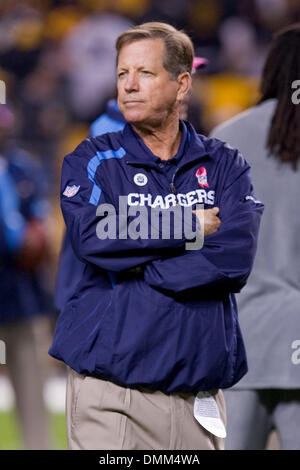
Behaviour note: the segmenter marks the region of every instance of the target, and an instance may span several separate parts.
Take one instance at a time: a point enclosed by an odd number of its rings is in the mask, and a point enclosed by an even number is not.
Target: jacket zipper
[[[170,184],[171,190],[173,194],[177,194],[177,192],[174,182],[177,171],[178,173],[179,168],[176,168],[176,169],[173,175],[172,180]]]

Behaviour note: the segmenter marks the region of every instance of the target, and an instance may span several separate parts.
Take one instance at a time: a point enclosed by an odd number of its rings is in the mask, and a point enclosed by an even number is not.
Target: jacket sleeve
[[[163,260],[155,260],[145,267],[144,280],[152,286],[169,290],[175,292],[179,292],[197,287],[217,288],[221,291],[238,292],[244,286],[252,268],[256,251],[260,220],[263,212],[263,204],[255,199],[250,178],[250,167],[236,150],[236,156],[234,164],[230,168],[229,175],[223,180],[228,181],[221,193],[218,204],[220,209],[219,216],[221,220],[221,225],[215,233],[205,237],[203,246],[200,250],[184,251],[181,255]]]
[[[164,239],[161,232],[157,239],[124,237],[120,234],[119,227],[127,229],[130,219],[126,214],[119,213],[113,201],[119,188],[113,188],[109,181],[100,187],[98,182],[102,179],[96,174],[92,178],[87,171],[88,163],[95,152],[91,153],[88,143],[83,142],[74,152],[65,157],[62,170],[61,193],[61,206],[67,229],[74,251],[80,260],[93,264],[108,271],[119,272],[134,268],[140,265],[161,257],[163,253],[167,253],[184,245],[187,239]],[[111,229],[111,235],[106,238],[99,237],[99,223],[105,221],[108,230]],[[101,194],[98,208],[89,201],[97,183],[97,192]],[[99,206],[104,207],[103,204],[109,204],[111,211],[100,213]]]

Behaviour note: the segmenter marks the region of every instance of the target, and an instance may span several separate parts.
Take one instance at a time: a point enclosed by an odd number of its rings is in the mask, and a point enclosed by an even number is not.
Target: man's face
[[[156,126],[161,124],[173,112],[178,108],[178,98],[180,98],[179,84],[177,80],[171,80],[168,72],[163,65],[163,59],[165,47],[162,39],[152,39],[140,40],[124,45],[119,53],[118,66],[118,105],[126,120],[134,124],[148,124]]]

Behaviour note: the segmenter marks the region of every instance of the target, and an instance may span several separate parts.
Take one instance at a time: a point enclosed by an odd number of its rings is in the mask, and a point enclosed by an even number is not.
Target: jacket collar
[[[125,158],[127,164],[131,165],[152,167],[158,169],[158,164],[160,161],[159,157],[155,156],[145,144],[141,138],[134,130],[128,122],[123,130],[123,146],[129,156]],[[182,132],[181,141],[177,155],[173,158],[177,159],[178,168],[202,158],[208,155],[201,136],[197,134],[193,126],[187,121],[180,120],[180,124]]]

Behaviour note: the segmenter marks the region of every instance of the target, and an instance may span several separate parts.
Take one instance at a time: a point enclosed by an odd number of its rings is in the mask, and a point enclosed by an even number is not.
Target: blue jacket
[[[58,311],[61,311],[68,300],[74,292],[78,283],[81,279],[84,271],[85,263],[78,259],[73,250],[68,232],[66,232],[63,240],[56,280],[55,295],[55,305]],[[118,108],[116,100],[110,100],[107,104],[105,113],[97,118],[91,125],[90,131],[92,138],[108,132],[115,132],[123,129],[126,122]]]
[[[190,392],[230,387],[247,372],[246,356],[238,322],[234,292],[238,292],[245,284],[254,260],[259,226],[263,206],[253,195],[248,165],[238,151],[217,140],[198,135],[190,124],[181,121],[182,137],[179,151],[175,158],[175,170],[171,178],[161,167],[162,163],[146,146],[128,123],[122,131],[84,140],[71,154],[65,156],[62,173],[61,200],[62,210],[74,250],[78,257],[86,263],[83,276],[76,290],[58,318],[53,343],[49,351],[50,355],[63,361],[78,372],[92,374],[126,386],[143,386],[167,392]],[[166,239],[160,236],[155,239],[132,238],[120,239],[118,231],[116,239],[99,239],[96,232],[98,223],[106,216],[96,216],[98,204],[108,203],[117,208],[119,195],[127,196],[128,203],[161,204],[167,201],[183,206],[204,203],[204,208],[219,207],[222,224],[217,232],[206,237],[202,250],[185,251],[186,237]],[[128,223],[131,219],[117,214],[117,222]],[[131,269],[143,266],[141,273]],[[142,177],[139,181],[136,175],[141,173]]]
[[[35,270],[29,273],[21,270],[17,263],[16,256],[23,242],[26,228],[26,223],[33,219],[44,220],[48,213],[49,207],[43,191],[43,175],[39,166],[29,153],[13,145],[6,147],[4,154],[5,171],[0,172],[0,231],[3,235],[2,240],[0,268],[0,323],[23,320],[38,314],[45,313],[49,303],[47,297],[40,273]]]
[[[91,124],[90,131],[92,138],[102,134],[110,132],[116,132],[123,129],[126,123],[126,121],[119,109],[116,100],[112,99],[113,100],[109,100],[106,106],[105,113],[101,115]]]

